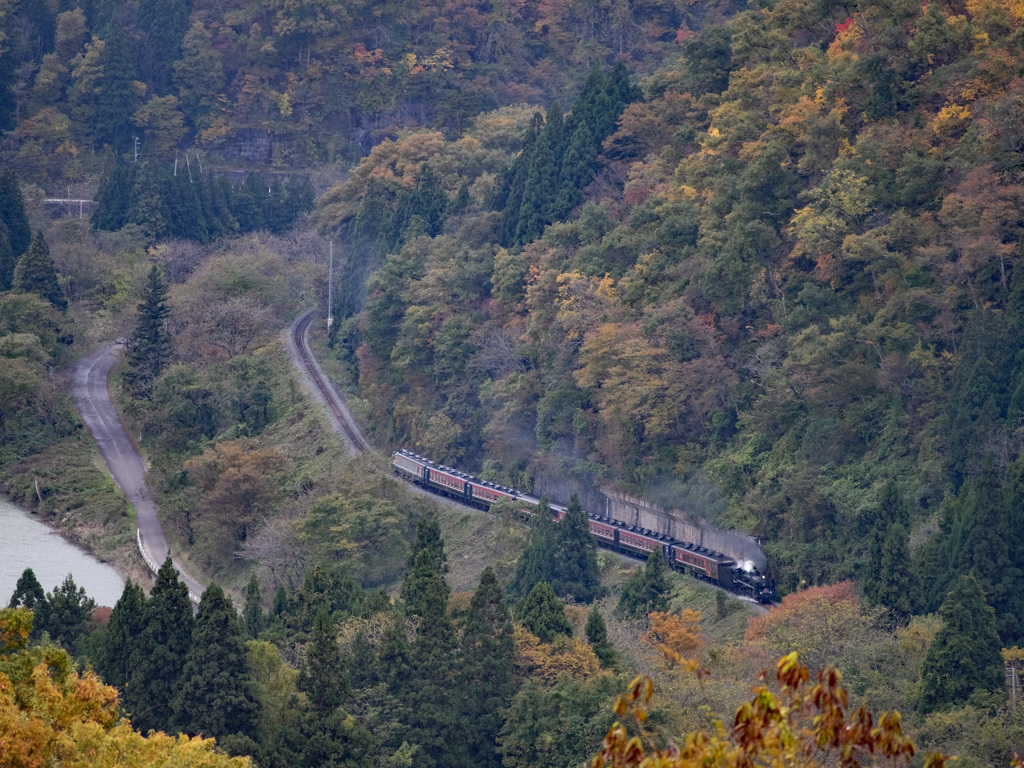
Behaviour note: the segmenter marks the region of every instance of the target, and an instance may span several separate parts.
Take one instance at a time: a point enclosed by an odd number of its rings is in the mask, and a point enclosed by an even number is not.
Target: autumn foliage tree
[[[0,737],[4,764],[21,768],[43,768],[50,765],[142,768],[157,765],[172,765],[184,768],[242,768],[250,764],[248,758],[232,758],[215,750],[214,740],[156,733],[146,738],[133,729],[129,721],[120,717],[117,689],[104,684],[91,670],[80,674],[68,652],[52,645],[28,647],[33,615],[25,608],[0,608]]]
[[[875,716],[864,706],[851,708],[847,691],[842,684],[842,676],[834,667],[821,670],[812,684],[809,669],[800,662],[796,652],[780,658],[776,666],[776,692],[763,685],[754,689],[754,698],[737,709],[731,727],[717,721],[714,731],[690,733],[681,747],[671,742],[664,749],[653,745],[646,729],[647,709],[654,690],[650,678],[640,676],[630,684],[627,694],[616,699],[613,709],[621,719],[629,715],[637,735],[631,736],[622,719],[611,727],[592,763],[593,768],[635,768],[654,764],[663,768],[690,768],[711,763],[729,768],[748,768],[763,764],[782,764],[809,768],[837,761],[846,768],[880,765],[908,766],[917,751],[914,742],[903,734],[902,718],[895,710]],[[930,755],[925,762],[926,768],[943,768],[948,760],[944,755]]]

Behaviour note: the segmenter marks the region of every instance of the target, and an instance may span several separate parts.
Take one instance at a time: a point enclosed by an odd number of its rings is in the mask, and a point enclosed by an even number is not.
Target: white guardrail
[[[137,542],[140,553],[147,565],[155,576],[158,573],[159,569],[148,553],[143,543],[141,535],[141,529],[137,529]],[[190,601],[198,605],[201,599],[189,591],[189,597]]]

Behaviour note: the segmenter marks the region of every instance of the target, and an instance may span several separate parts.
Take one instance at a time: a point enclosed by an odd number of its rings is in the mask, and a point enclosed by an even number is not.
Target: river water
[[[102,563],[90,554],[63,539],[56,531],[0,496],[0,608],[7,605],[16,587],[17,581],[26,567],[31,567],[44,590],[50,592],[71,573],[77,586],[84,588],[98,605],[114,606],[123,591],[124,580],[112,566]]]

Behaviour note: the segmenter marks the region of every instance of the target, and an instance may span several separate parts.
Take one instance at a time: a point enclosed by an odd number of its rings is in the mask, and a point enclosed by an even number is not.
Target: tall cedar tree
[[[949,400],[945,433],[947,445],[947,466],[956,489],[967,479],[969,461],[977,455],[979,446],[988,440],[999,418],[999,408],[997,402],[999,391],[996,372],[988,357],[982,354],[975,362],[962,386],[956,387]]]
[[[886,575],[883,569],[882,560],[889,529],[894,523],[899,523],[906,527],[909,523],[909,514],[895,481],[889,480],[883,485],[878,502],[874,511],[873,524],[868,535],[868,559],[862,583],[865,597],[874,604],[884,604],[881,597],[882,582]]]
[[[97,205],[91,217],[91,228],[95,231],[117,231],[126,225],[131,219],[131,211],[134,204],[134,191],[140,164],[132,163],[115,163],[106,170],[100,181],[97,193]]]
[[[0,256],[0,292],[10,289],[13,284],[14,267],[17,260],[29,247],[32,236],[17,175],[9,168],[2,168],[0,172],[0,220],[5,226],[10,252]]]
[[[889,609],[898,620],[906,621],[913,611],[916,600],[916,592],[911,564],[908,532],[902,523],[897,522],[890,526],[883,546],[881,562],[881,574],[876,595],[878,603]]]
[[[337,640],[336,627],[326,608],[321,607],[316,614],[309,640],[306,645],[304,657],[298,680],[299,688],[307,694],[311,705],[317,712],[325,715],[341,706],[348,692],[347,670]]]
[[[142,587],[128,579],[121,596],[114,607],[104,633],[102,647],[97,666],[97,670],[105,682],[116,686],[123,691],[132,674],[132,660],[138,650],[140,639],[145,623],[146,598]]]
[[[650,554],[644,568],[635,570],[623,589],[616,611],[617,616],[636,618],[645,616],[652,612],[667,610],[669,585],[667,579],[667,571],[663,553],[660,549],[655,549]]]
[[[212,34],[201,21],[196,20],[189,29],[182,40],[182,57],[172,65],[174,70],[173,78],[183,111],[196,128],[205,128],[209,123],[208,115],[217,105],[217,97],[224,85],[225,78],[220,53],[212,47]]]
[[[494,208],[502,211],[502,219],[499,234],[499,241],[506,246],[514,246],[522,207],[523,196],[533,150],[544,124],[543,116],[539,113],[535,113],[524,137],[522,151],[513,164],[504,175],[502,185],[495,197]]]
[[[557,597],[549,584],[543,581],[535,585],[528,596],[516,605],[515,618],[543,642],[550,642],[558,634],[572,636],[573,631],[565,612],[564,605]]]
[[[606,624],[600,611],[595,604],[590,611],[585,628],[585,634],[595,654],[604,668],[613,668],[617,661],[617,653],[609,639]]]
[[[405,614],[396,610],[392,616],[392,622],[385,631],[380,643],[376,666],[380,682],[386,683],[393,694],[397,695],[405,691],[410,684],[411,652],[407,631]]]
[[[78,642],[85,632],[89,621],[96,606],[95,601],[87,595],[85,589],[76,585],[73,576],[69,573],[62,583],[46,596],[45,611],[37,611],[37,618],[40,622],[41,630],[49,633],[51,638],[71,653],[75,653]]]
[[[516,693],[514,664],[515,650],[511,620],[504,594],[492,568],[486,567],[465,618],[462,642],[462,655],[457,692],[459,696],[460,715],[466,736],[464,764],[485,768],[501,768],[501,759],[496,750],[496,740],[503,722],[501,711]]]
[[[351,684],[354,689],[363,689],[373,686],[378,682],[376,658],[371,644],[364,630],[360,628],[356,633],[352,641],[351,658]]]
[[[58,280],[56,271],[45,238],[40,230],[33,238],[28,248],[18,261],[14,273],[13,283],[15,289],[23,292],[36,294],[48,302],[57,309],[63,312],[67,310],[68,304]]]
[[[9,602],[9,607],[13,608],[22,607],[35,611],[40,603],[45,600],[45,592],[31,568],[26,568],[20,576]]]
[[[583,190],[593,179],[597,161],[597,147],[587,122],[580,122],[571,136],[566,152],[562,159],[558,189],[551,210],[551,219],[555,221],[563,220],[583,199]]]
[[[550,584],[558,597],[572,596],[575,600],[588,603],[603,595],[604,591],[600,583],[600,573],[597,561],[597,545],[589,530],[589,519],[577,495],[573,494],[563,519],[556,527],[556,544],[554,554],[554,570]]]
[[[927,712],[963,705],[976,693],[1006,697],[1004,667],[999,636],[996,630],[995,611],[988,605],[976,579],[969,575],[962,575],[957,579],[939,611],[943,624],[927,651],[922,672],[922,688],[921,711]]]
[[[174,707],[177,724],[187,733],[221,738],[230,734],[240,734],[251,737],[255,734],[259,716],[259,705],[256,698],[253,678],[248,666],[244,633],[233,604],[218,584],[211,584],[203,593],[192,633],[192,644],[187,654]]]
[[[553,576],[552,566],[555,560],[556,536],[556,524],[553,519],[546,495],[542,498],[530,518],[530,530],[526,546],[517,564],[517,569],[509,590],[514,597],[525,598],[538,582],[551,580]]]
[[[265,620],[261,604],[261,596],[259,584],[255,574],[253,574],[246,588],[246,600],[243,615],[246,633],[250,639],[256,639],[264,627]]]
[[[171,338],[165,324],[170,310],[166,307],[167,286],[158,267],[154,265],[150,270],[142,302],[138,306],[138,317],[136,327],[127,344],[128,369],[126,379],[135,397],[140,399],[149,397],[157,380],[169,362],[171,354]]]
[[[116,13],[102,34],[104,45],[100,59],[102,70],[100,86],[97,90],[95,118],[93,128],[97,146],[108,144],[119,154],[129,151],[133,141],[133,128],[131,120],[138,106],[138,98],[135,85],[136,76],[129,38]]]
[[[141,48],[139,57],[149,90],[160,95],[167,95],[173,92],[172,83],[174,64],[182,57],[182,42],[189,28],[189,19],[192,9],[192,0],[139,0],[136,23],[146,42]]]
[[[453,684],[456,676],[457,660],[457,641],[454,627],[448,615],[448,587],[441,573],[435,571],[424,580],[419,598],[420,624],[412,647],[410,681],[405,700],[409,710],[407,721],[409,725],[408,741],[419,746],[421,750],[419,764],[426,768],[463,766],[455,749],[449,747],[461,738],[458,710],[455,706]],[[425,550],[421,550],[417,563],[422,562]]]
[[[549,222],[548,216],[553,202],[553,195],[557,189],[558,173],[557,159],[550,146],[547,131],[542,131],[535,144],[531,153],[529,166],[523,190],[522,200],[515,235],[515,243],[521,245],[526,244],[540,237],[545,227]]]
[[[426,590],[433,574],[440,576],[446,602],[450,591],[443,579],[448,570],[447,559],[437,520],[431,515],[424,515],[418,520],[416,538],[407,556],[407,570],[401,589],[401,597],[405,605],[405,610],[408,615],[423,615],[427,609],[424,603]]]
[[[195,622],[186,585],[179,581],[177,572],[169,555],[158,572],[155,585],[146,604],[144,627],[139,639],[139,649],[132,662],[132,673],[125,690],[124,704],[133,724],[140,732],[145,733],[151,729],[169,731],[174,727],[174,703],[181,687],[182,674],[192,642],[192,633]]]

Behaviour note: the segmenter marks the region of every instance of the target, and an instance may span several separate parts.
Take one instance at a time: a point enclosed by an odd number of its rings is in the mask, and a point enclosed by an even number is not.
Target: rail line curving
[[[348,412],[338,400],[334,388],[328,384],[309,347],[309,330],[314,314],[314,310],[310,310],[298,318],[292,328],[292,338],[298,358],[303,370],[340,427],[354,453],[358,454],[371,449],[357,424]]]

